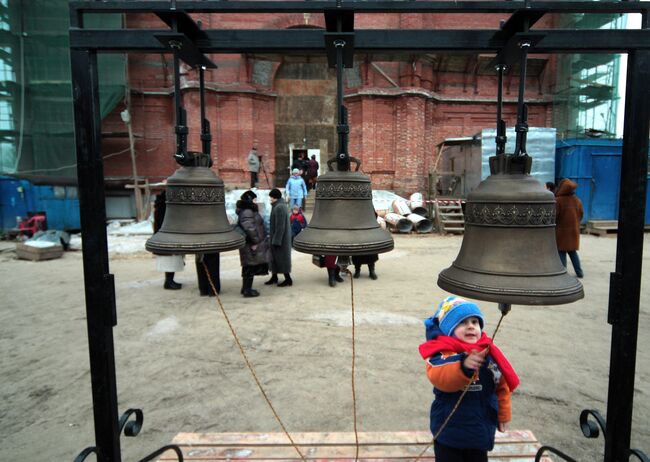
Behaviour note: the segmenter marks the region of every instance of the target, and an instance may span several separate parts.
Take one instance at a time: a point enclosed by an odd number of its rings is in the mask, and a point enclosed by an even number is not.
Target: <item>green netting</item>
[[[68,0],[0,0],[0,173],[19,173],[71,177],[76,177],[76,153],[75,149],[68,32],[69,26]],[[100,82],[100,110],[102,118],[112,111],[118,103],[124,99],[126,63],[126,55],[99,55],[98,60]],[[122,15],[97,15],[85,18],[85,24],[89,27],[114,28],[121,27]]]
[[[618,81],[620,56],[613,54],[590,54],[559,55],[553,110],[553,122],[559,138],[582,138],[588,136],[615,137],[618,99]],[[617,14],[575,14],[561,16],[560,28],[575,29],[624,28],[624,18]]]

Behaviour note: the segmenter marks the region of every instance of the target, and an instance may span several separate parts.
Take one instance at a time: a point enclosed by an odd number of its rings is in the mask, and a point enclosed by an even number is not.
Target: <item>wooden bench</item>
[[[181,448],[185,461],[195,461],[210,462],[239,460],[252,461],[301,461],[300,457],[284,433],[178,433],[172,441]],[[380,462],[385,461],[414,461],[426,446],[430,446],[419,460],[429,462],[435,460],[431,446],[431,434],[427,431],[401,432],[359,432],[359,460]],[[292,433],[291,437],[307,460],[330,461],[353,461],[355,457],[355,438],[352,432],[339,433],[335,432],[315,432],[313,433]],[[503,434],[497,433],[495,447],[489,456],[489,461],[500,462],[532,462],[541,445],[530,430],[513,430]],[[177,461],[176,456],[169,450],[158,461]],[[550,457],[542,457],[541,462],[552,462]]]

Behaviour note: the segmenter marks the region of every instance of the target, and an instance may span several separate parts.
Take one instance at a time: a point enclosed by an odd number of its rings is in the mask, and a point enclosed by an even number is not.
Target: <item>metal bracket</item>
[[[337,64],[337,49],[343,41],[343,67],[348,68],[353,68],[354,42],[354,10],[350,9],[336,8],[329,8],[324,11],[327,32],[323,32],[329,67],[334,68]]]
[[[329,68],[335,68],[336,66],[337,43],[343,42],[343,68],[353,68],[354,52],[354,42],[355,32],[323,32],[327,54],[328,64]]]
[[[190,16],[183,11],[159,12],[155,14],[174,31],[153,34],[156,38],[167,48],[178,53],[179,58],[191,67],[202,66],[206,68],[216,68],[217,66],[199,50],[196,44],[197,40],[204,40],[209,37]]]
[[[216,64],[206,57],[190,39],[183,33],[169,31],[171,32],[154,33],[154,37],[162,43],[168,49],[177,53],[180,60],[192,67],[202,66],[206,68],[217,68]]]
[[[622,293],[622,282],[623,276],[617,272],[612,272],[610,275],[610,287],[609,294],[608,313],[607,322],[611,325],[617,324],[619,321],[619,315],[621,307]]]
[[[510,67],[514,64],[521,62],[521,44],[527,42],[529,43],[529,49],[531,49],[545,37],[544,33],[528,32],[524,33],[522,32],[514,35],[507,41],[505,45],[497,54],[489,64],[489,66],[494,67],[500,64]]]

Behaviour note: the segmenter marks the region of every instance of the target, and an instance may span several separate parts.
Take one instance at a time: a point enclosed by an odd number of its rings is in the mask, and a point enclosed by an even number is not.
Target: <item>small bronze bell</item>
[[[490,158],[491,175],[468,195],[465,216],[465,232],[460,252],[453,264],[439,274],[438,285],[446,291],[471,298],[509,304],[534,305],[549,305],[569,303],[584,297],[583,288],[577,279],[569,275],[559,259],[555,237],[555,203],[553,195],[529,174],[533,159],[528,156],[498,155]]]
[[[335,171],[331,170],[331,160],[328,164],[330,171],[318,177],[315,206],[312,218],[306,229],[296,236],[293,245],[296,250],[309,254],[326,255],[361,255],[387,252],[393,249],[394,243],[389,233],[382,229],[377,222],[372,203],[371,181],[367,176],[357,171]],[[357,170],[359,165],[357,160]]]
[[[245,242],[244,238],[229,224],[225,209],[224,182],[207,166],[181,166],[167,181],[167,191],[166,211],[161,229],[146,242],[146,249],[156,254],[180,254],[217,253],[241,248]],[[199,158],[206,155],[202,153],[187,153],[189,158]]]

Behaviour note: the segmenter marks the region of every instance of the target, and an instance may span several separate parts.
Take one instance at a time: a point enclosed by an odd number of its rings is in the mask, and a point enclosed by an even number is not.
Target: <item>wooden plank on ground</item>
[[[218,462],[238,460],[249,461],[298,462],[301,458],[284,433],[178,433],[172,442],[180,447],[186,461]],[[376,462],[387,461],[415,461],[425,448],[428,448],[419,460],[429,462],[434,460],[431,444],[431,434],[427,431],[414,431],[410,432],[362,432],[358,433],[359,445],[359,460]],[[355,435],[351,432],[314,432],[312,433],[292,433],[291,437],[307,460],[347,462],[354,460],[356,453]],[[512,430],[506,433],[497,433],[494,451],[490,452],[489,460],[496,462],[532,462],[540,444],[530,430]],[[174,453],[168,452],[161,457],[160,462],[176,460]],[[541,462],[551,462],[550,458],[544,457]]]

